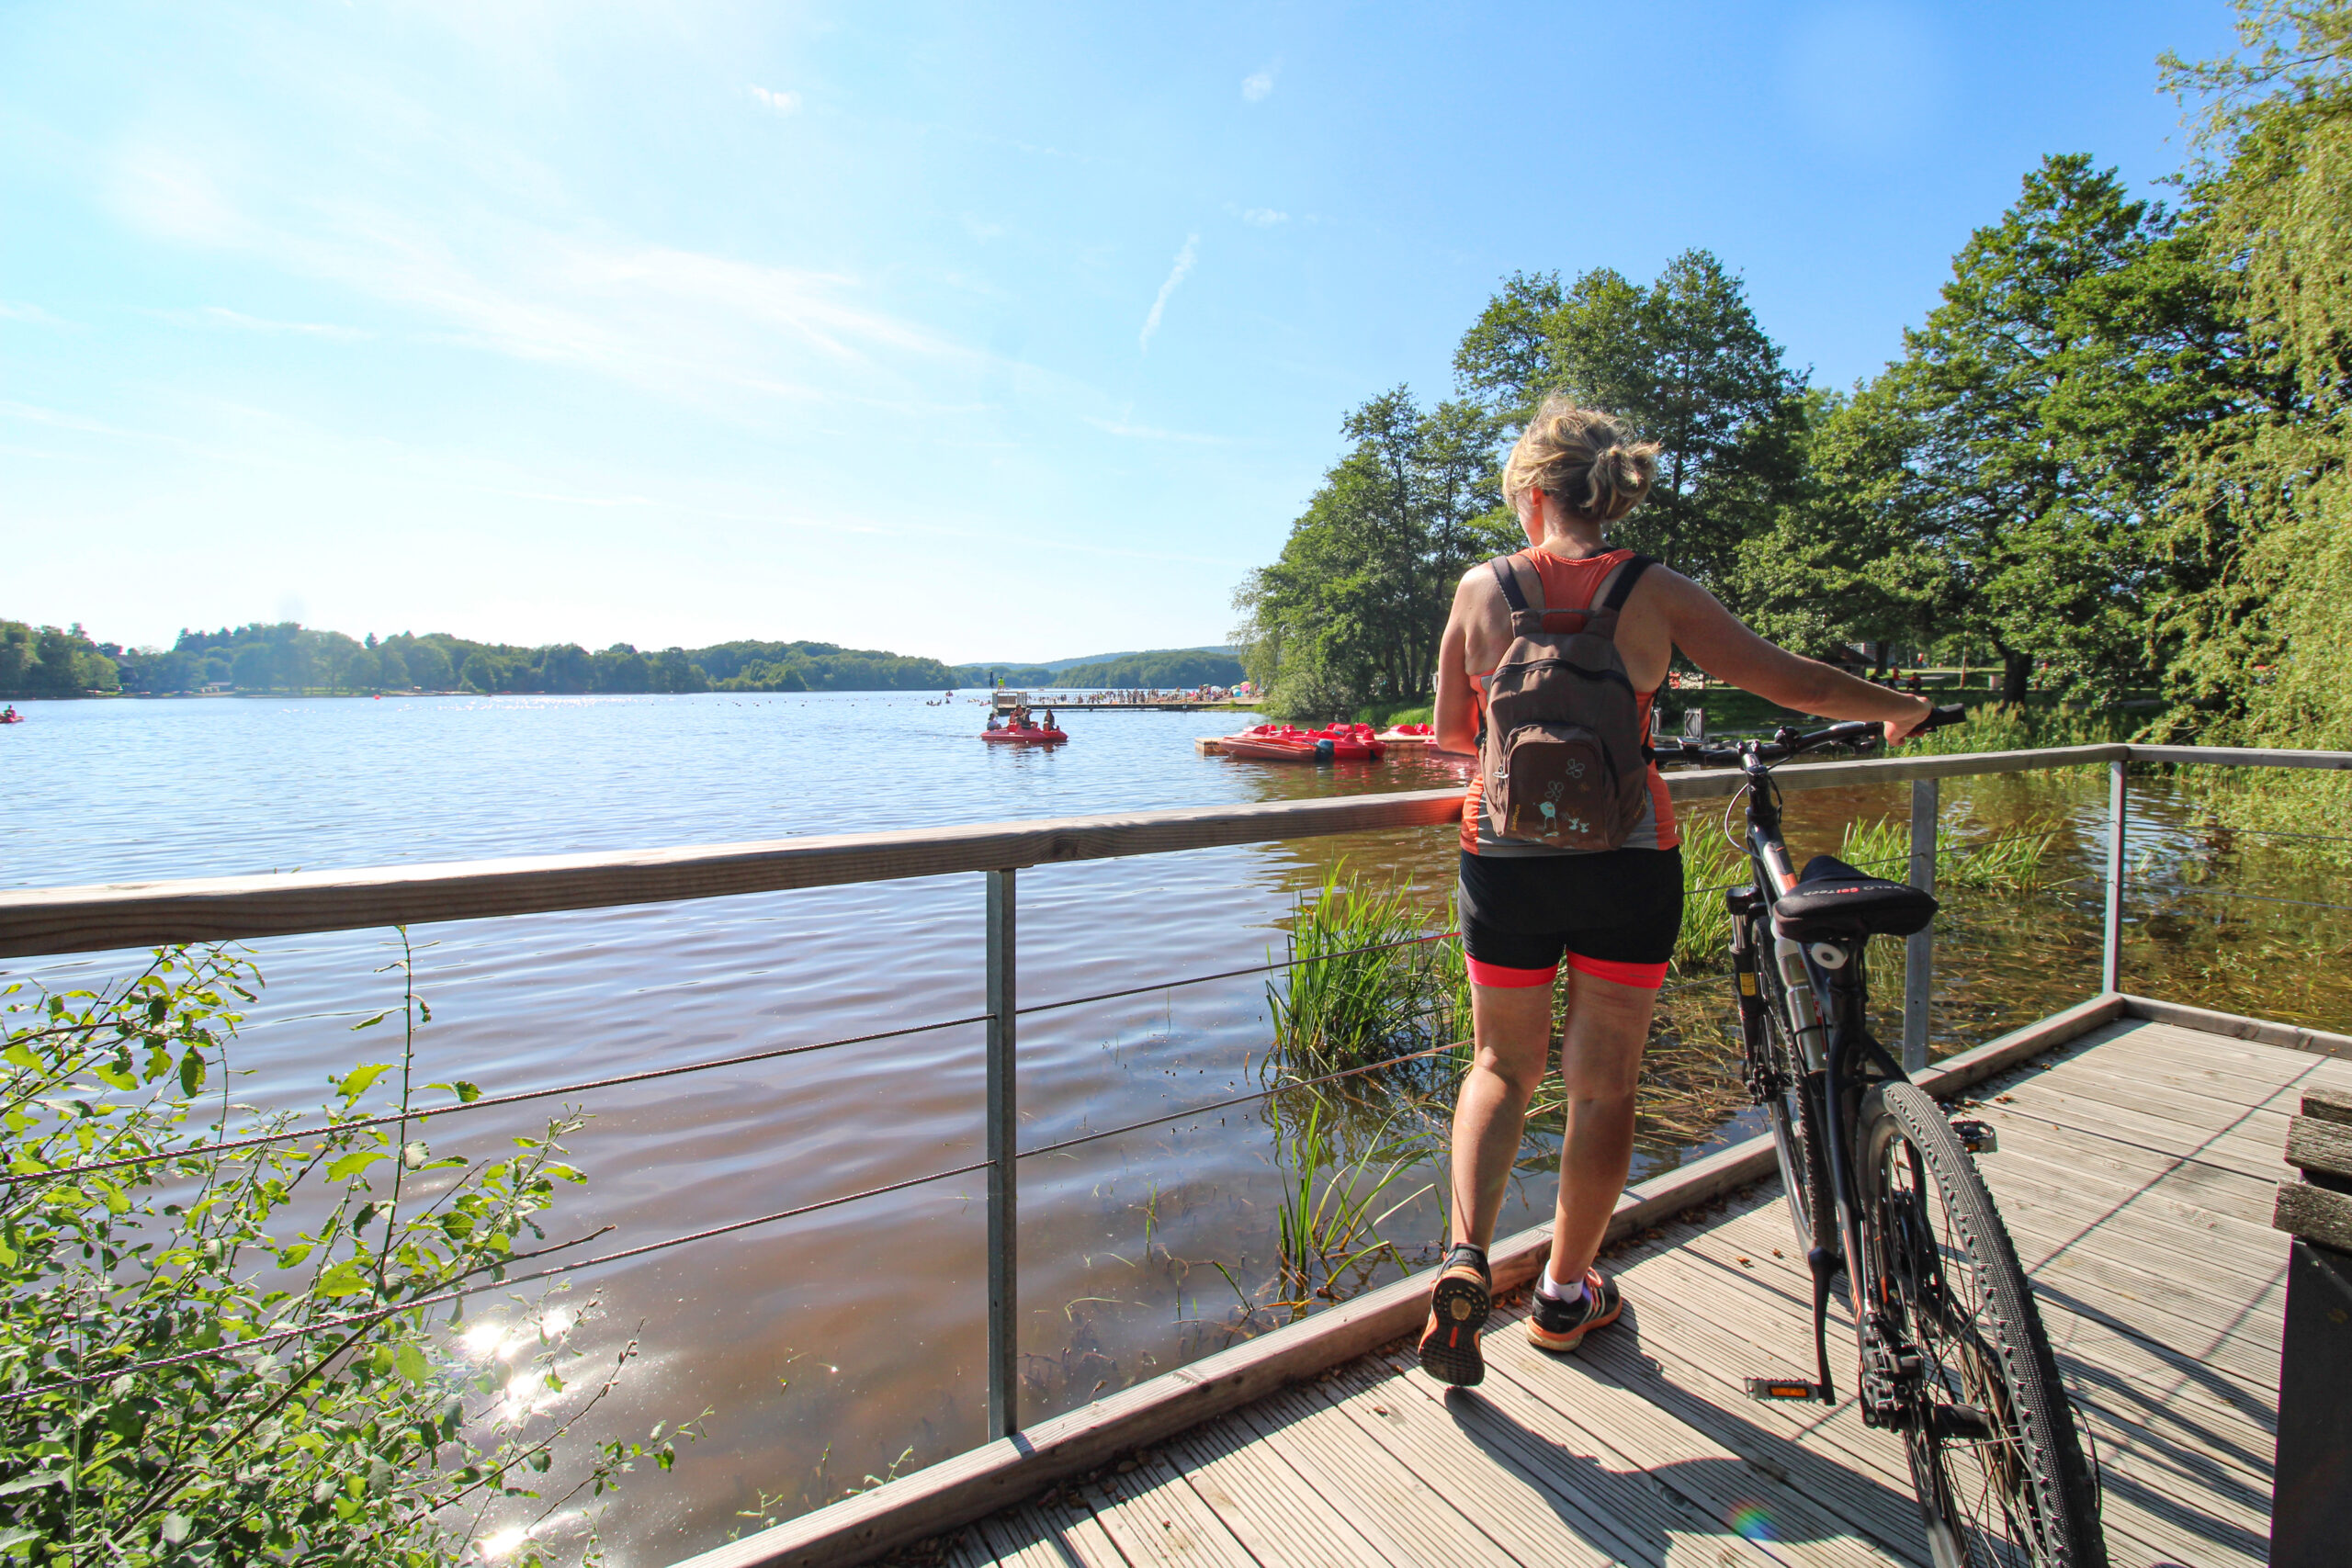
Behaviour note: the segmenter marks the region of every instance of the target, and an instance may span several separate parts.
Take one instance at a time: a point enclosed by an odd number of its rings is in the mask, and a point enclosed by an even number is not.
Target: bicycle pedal
[[[1970,1120],[1955,1120],[1950,1124],[1965,1149],[1973,1155],[1997,1152],[1997,1134],[1989,1123]]]
[[[1801,1380],[1757,1378],[1751,1377],[1744,1380],[1745,1391],[1749,1398],[1761,1402],[1782,1401],[1815,1401],[1822,1398],[1822,1390],[1818,1383]]]

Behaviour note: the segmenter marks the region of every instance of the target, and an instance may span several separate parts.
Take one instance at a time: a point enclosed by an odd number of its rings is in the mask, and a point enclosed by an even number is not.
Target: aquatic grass
[[[1315,893],[1298,898],[1287,941],[1288,967],[1266,986],[1274,1039],[1268,1066],[1310,1077],[1374,1062],[1434,1042],[1462,985],[1453,972],[1461,961],[1429,929],[1429,918],[1409,882],[1381,888],[1347,874],[1344,860],[1333,867]]]
[[[2037,818],[2012,825],[1990,839],[1973,845],[1962,840],[1949,826],[1939,829],[1935,875],[1938,888],[2018,892],[2037,889],[2048,879],[2053,846],[2066,829],[2055,818]],[[1838,857],[1874,875],[1900,881],[1908,879],[1910,830],[1908,820],[1885,818],[1847,823]]]
[[[1732,922],[1724,889],[1746,880],[1746,856],[1715,829],[1713,821],[1696,823],[1682,843],[1682,891],[1681,923],[1673,953],[1672,966],[1679,975],[1711,970],[1726,964]]]
[[[1435,1188],[1431,1181],[1389,1202],[1389,1192],[1430,1156],[1424,1137],[1396,1138],[1393,1130],[1414,1108],[1390,1112],[1351,1158],[1341,1152],[1326,1120],[1327,1103],[1316,1096],[1303,1120],[1286,1135],[1278,1131],[1283,1167],[1283,1202],[1278,1216],[1277,1304],[1303,1316],[1315,1301],[1338,1301],[1348,1284],[1367,1285],[1374,1269],[1384,1258],[1402,1267],[1404,1262],[1394,1243],[1382,1234],[1380,1226]]]

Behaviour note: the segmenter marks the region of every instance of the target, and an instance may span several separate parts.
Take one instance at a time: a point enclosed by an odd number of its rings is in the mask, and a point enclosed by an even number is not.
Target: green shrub
[[[127,985],[52,994],[18,983],[0,992],[7,1039],[0,1054],[0,1158],[12,1180],[0,1196],[0,1561],[45,1564],[204,1565],[252,1562],[427,1567],[466,1553],[506,1499],[526,1499],[525,1517],[498,1519],[521,1564],[537,1561],[527,1530],[583,1489],[599,1494],[641,1456],[669,1468],[669,1445],[607,1444],[564,1497],[528,1503],[571,1425],[608,1391],[634,1345],[600,1373],[584,1374],[563,1320],[540,1314],[526,1332],[532,1354],[472,1371],[450,1343],[464,1298],[537,1255],[558,1185],[580,1182],[559,1141],[582,1123],[568,1114],[500,1155],[433,1154],[418,1088],[470,1101],[473,1086],[413,1084],[413,1029],[430,1014],[415,992],[403,938],[401,1004],[356,1027],[399,1020],[407,1039],[399,1062],[364,1064],[335,1078],[319,1127],[298,1137],[220,1151],[219,1142],[292,1131],[294,1114],[255,1115],[231,1098],[230,1043],[262,979],[250,961],[215,950],[163,950]],[[382,1125],[364,1125],[377,1083],[398,1086]]]

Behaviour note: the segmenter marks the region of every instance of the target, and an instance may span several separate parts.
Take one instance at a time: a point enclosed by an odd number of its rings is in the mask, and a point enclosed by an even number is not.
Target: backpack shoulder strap
[[[1513,617],[1532,614],[1540,617],[1545,607],[1543,583],[1540,573],[1531,572],[1534,586],[1534,601],[1532,607],[1516,566],[1518,557],[1514,555],[1493,558],[1489,563]]]
[[[1624,562],[1600,609],[1612,613],[1622,610],[1637,581],[1647,569],[1659,563],[1654,558],[1636,553]]]

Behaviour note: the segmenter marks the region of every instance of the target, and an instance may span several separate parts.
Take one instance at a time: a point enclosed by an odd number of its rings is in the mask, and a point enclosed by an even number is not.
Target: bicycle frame
[[[1843,1260],[1856,1303],[1855,1319],[1863,1370],[1863,1418],[1873,1427],[1901,1408],[1884,1381],[1871,1375],[1882,1342],[1863,1308],[1861,1285],[1853,1260],[1863,1258],[1854,1142],[1861,1095],[1876,1084],[1910,1080],[1867,1028],[1864,960],[1867,937],[1802,943],[1774,931],[1770,916],[1781,897],[1798,884],[1782,834],[1780,797],[1768,764],[1750,749],[1741,755],[1747,780],[1747,852],[1755,881],[1726,895],[1733,916],[1741,1021],[1753,1089],[1771,1070],[1772,1046],[1765,1032],[1764,1010],[1779,1003],[1801,1077],[1796,1087],[1807,1140],[1824,1159],[1834,1217],[1811,1208],[1807,1261],[1812,1273],[1819,1397],[1826,1404],[1836,1400],[1826,1345],[1826,1316],[1831,1280]],[[1768,950],[1777,986],[1760,984]],[[1750,931],[1761,937],[1761,950],[1745,940]],[[1838,1248],[1828,1247],[1833,1222]]]

